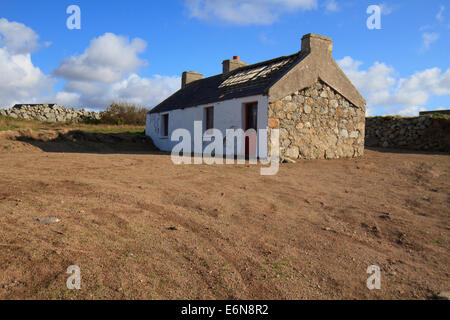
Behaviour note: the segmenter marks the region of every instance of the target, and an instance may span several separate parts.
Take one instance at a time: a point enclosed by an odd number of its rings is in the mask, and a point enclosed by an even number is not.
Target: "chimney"
[[[311,33],[303,36],[302,41],[302,49],[301,47],[302,52],[315,53],[330,56],[332,55],[333,42],[330,38],[316,34]]]
[[[192,71],[184,71],[182,75],[182,86],[181,84],[182,89],[186,87],[189,84],[203,78],[203,75],[199,73]]]
[[[239,56],[234,56],[232,60],[224,60],[222,64],[223,64],[223,74],[225,74],[242,67],[247,66],[248,66],[248,64],[242,61],[241,61]]]

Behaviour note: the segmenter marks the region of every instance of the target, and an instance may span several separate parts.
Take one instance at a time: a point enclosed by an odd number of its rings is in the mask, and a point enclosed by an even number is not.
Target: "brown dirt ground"
[[[450,289],[449,272],[450,155],[446,154],[425,154],[368,150],[363,158],[327,161],[308,161],[282,165],[277,176],[260,176],[259,166],[242,165],[226,166],[175,166],[167,155],[153,151],[149,141],[138,135],[85,134],[78,132],[54,132],[10,131],[0,133],[0,299],[428,299],[438,292]],[[71,264],[81,267],[82,290],[72,291],[66,289],[66,270]],[[382,268],[381,290],[369,291],[366,286],[367,268],[372,264]],[[42,225],[36,218],[59,217],[60,223]]]

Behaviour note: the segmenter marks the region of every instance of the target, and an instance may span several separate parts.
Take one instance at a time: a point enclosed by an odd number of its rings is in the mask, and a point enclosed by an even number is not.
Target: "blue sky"
[[[37,2],[16,0],[0,2],[0,106],[9,106],[14,103],[53,101],[70,106],[90,108],[103,108],[113,100],[124,100],[151,107],[179,88],[181,73],[186,70],[194,70],[209,76],[220,73],[222,60],[238,55],[249,64],[300,51],[301,35],[313,32],[331,37],[334,42],[333,56],[367,100],[369,114],[396,114],[415,115],[420,110],[450,108],[450,6],[443,0],[416,1],[304,0],[227,0],[107,1],[99,0],[79,1],[45,0]],[[81,30],[70,30],[66,27],[67,7],[74,4],[81,8]],[[379,5],[382,12],[380,30],[368,30],[366,22],[370,15],[365,12],[369,5]]]

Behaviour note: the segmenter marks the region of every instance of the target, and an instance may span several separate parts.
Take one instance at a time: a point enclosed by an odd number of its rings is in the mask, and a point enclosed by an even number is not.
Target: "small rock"
[[[371,231],[375,233],[379,233],[380,231],[380,230],[376,225],[372,227],[371,230]]]
[[[299,156],[299,148],[297,147],[292,147],[287,150],[285,154],[286,156],[286,158],[293,160],[297,159]]]
[[[296,163],[296,161],[292,159],[286,158],[285,157],[282,161],[282,163],[286,164],[291,163]]]
[[[304,108],[304,113],[308,114],[311,113],[312,109],[309,105],[305,105]]]
[[[38,218],[37,221],[41,223],[57,223],[61,221],[57,218]]]
[[[402,244],[403,244],[407,241],[406,234],[404,233],[399,233],[397,243],[401,245]]]
[[[450,291],[442,291],[438,294],[437,294],[436,298],[440,300],[450,300]]]

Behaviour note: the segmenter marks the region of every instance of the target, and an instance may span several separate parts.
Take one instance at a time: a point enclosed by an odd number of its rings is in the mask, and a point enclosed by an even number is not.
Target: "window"
[[[169,133],[169,114],[164,114],[163,116],[162,114],[162,118],[161,125],[162,123],[162,128],[161,133],[162,131],[162,136],[167,137],[168,137]]]
[[[214,109],[213,107],[209,107],[205,109],[205,130],[207,131],[214,128]]]

